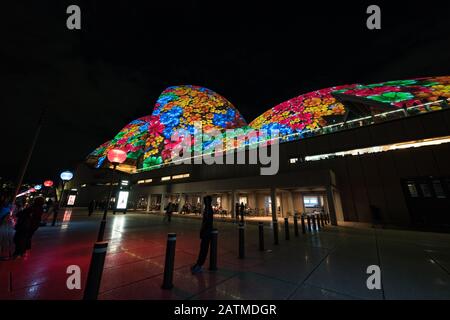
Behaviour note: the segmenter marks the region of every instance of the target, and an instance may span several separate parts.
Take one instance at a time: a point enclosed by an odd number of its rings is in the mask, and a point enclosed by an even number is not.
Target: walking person
[[[43,212],[43,206],[46,200],[42,197],[38,197],[34,199],[33,205],[17,213],[17,222],[15,228],[16,231],[14,236],[15,250],[13,254],[14,258],[23,256],[27,250],[31,250],[31,243],[32,237],[35,232],[39,227],[41,220]]]
[[[236,202],[235,207],[235,213],[234,211],[236,223],[240,223],[239,222],[240,206],[238,202]]]
[[[245,222],[244,221],[245,207],[245,206],[243,202],[241,202],[239,209],[240,219],[241,223]]]
[[[56,200],[53,204],[52,209],[51,209],[53,213],[52,226],[56,226],[54,225],[56,224],[59,211],[60,206],[60,202]],[[47,215],[50,216],[50,213]]]
[[[88,210],[88,216],[91,216],[95,209],[96,205],[96,201],[94,200],[93,200],[89,203]]]
[[[174,205],[170,200],[165,209],[165,215],[163,221],[168,221],[170,224],[171,220],[172,213],[174,209]]]
[[[201,244],[200,245],[200,250],[197,262],[191,269],[192,274],[196,274],[202,272],[202,267],[206,260],[208,253],[211,241],[213,226],[213,218],[212,197],[210,196],[204,196],[204,207],[202,223],[200,233]]]

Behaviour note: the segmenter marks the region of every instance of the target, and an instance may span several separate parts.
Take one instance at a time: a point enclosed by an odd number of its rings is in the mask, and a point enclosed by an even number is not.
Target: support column
[[[288,200],[288,210],[294,217],[295,211],[293,197],[292,191],[288,191],[288,196],[287,194]]]
[[[272,220],[277,220],[277,211],[276,194],[276,190],[273,186],[270,191],[271,202]]]
[[[183,207],[186,201],[186,195],[184,194],[180,194],[180,198],[178,210],[178,213],[181,213]]]
[[[329,212],[331,225],[338,226],[337,221],[335,205],[333,190],[333,188],[330,184],[330,186],[327,186],[327,199]]]
[[[235,205],[237,201],[236,196],[236,190],[232,190],[231,199],[232,203],[231,208],[231,212],[232,218],[235,218],[237,213],[236,214]]]
[[[150,212],[151,202],[151,194],[149,194],[147,198],[147,210],[145,211]]]
[[[306,210],[304,202],[304,193],[301,193],[301,202],[303,213],[306,214]]]
[[[162,194],[161,195],[160,211],[160,212],[164,212],[164,208],[166,207],[166,200],[167,202],[166,194],[164,193]]]

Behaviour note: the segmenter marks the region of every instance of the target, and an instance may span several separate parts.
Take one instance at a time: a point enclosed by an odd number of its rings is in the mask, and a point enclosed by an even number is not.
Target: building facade
[[[389,226],[420,228],[434,230],[448,230],[450,223],[450,112],[448,98],[441,91],[450,86],[446,82],[433,85],[442,90],[434,95],[420,96],[416,83],[381,85],[365,88],[360,85],[353,85],[343,89],[335,88],[322,95],[322,103],[330,96],[335,100],[327,100],[327,110],[333,110],[321,116],[316,128],[306,128],[308,124],[298,127],[298,113],[306,114],[305,108],[294,109],[305,104],[306,99],[288,104],[281,112],[286,119],[296,113],[297,119],[290,122],[275,120],[297,130],[283,133],[290,139],[279,138],[279,167],[276,175],[261,175],[261,164],[184,164],[164,163],[151,171],[139,166],[139,160],[125,166],[114,179],[124,179],[130,182],[129,208],[144,212],[162,212],[169,202],[176,204],[176,211],[196,213],[201,209],[201,197],[207,194],[212,195],[214,204],[220,214],[235,216],[236,203],[244,203],[249,216],[275,218],[287,217],[297,214],[307,214],[319,211],[329,213],[333,225],[345,222],[380,223]],[[112,177],[111,167],[106,166],[94,167],[92,158],[79,166],[72,185],[78,189],[77,206],[86,206],[92,200],[106,200]],[[277,106],[251,122],[250,126],[259,129],[277,115]],[[408,104],[409,100],[403,100],[403,105],[393,106],[396,97],[407,98],[405,91],[413,93],[415,103]],[[250,148],[232,150],[235,160],[242,155],[249,159]],[[381,97],[373,100],[374,91]],[[373,95],[364,96],[369,89]],[[433,83],[428,77],[429,89]],[[383,97],[392,101],[379,101]],[[267,146],[269,151],[273,151],[273,146]],[[414,86],[415,91],[407,86]]]

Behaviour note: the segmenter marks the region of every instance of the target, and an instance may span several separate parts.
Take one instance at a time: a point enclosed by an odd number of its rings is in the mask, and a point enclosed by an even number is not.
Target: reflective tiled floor
[[[238,259],[237,225],[230,223],[215,223],[219,230],[218,271],[212,272],[206,270],[198,275],[191,275],[189,268],[195,262],[199,245],[198,235],[200,220],[178,217],[173,219],[171,224],[164,223],[161,216],[145,214],[109,215],[106,237],[109,242],[101,286],[99,299],[450,299],[450,235],[445,234],[344,227],[327,227],[322,231],[295,237],[291,229],[291,240],[284,240],[284,233],[280,227],[280,245],[272,246],[272,231],[268,223],[265,229],[266,251],[258,251],[258,227],[250,223],[246,227],[245,259]],[[82,299],[82,290],[69,290],[66,285],[67,275],[66,270],[69,265],[80,265],[83,288],[86,278],[93,244],[96,239],[100,218],[99,212],[89,218],[84,210],[74,210],[65,215],[66,219],[56,227],[40,227],[33,240],[33,248],[27,257],[11,261],[0,261],[0,299]],[[174,288],[170,290],[161,290],[167,232],[175,232],[177,236],[174,278]],[[369,265],[379,265],[381,269],[382,290],[368,290],[366,283],[368,276],[366,270]],[[2,237],[2,255],[8,254],[8,242]]]

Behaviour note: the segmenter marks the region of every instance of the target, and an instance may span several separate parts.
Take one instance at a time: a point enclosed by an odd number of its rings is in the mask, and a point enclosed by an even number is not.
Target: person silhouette
[[[210,246],[212,235],[211,235],[213,228],[213,219],[212,196],[205,196],[203,200],[204,200],[204,208],[201,228],[200,231],[200,239],[201,239],[199,256],[196,263],[191,269],[192,273],[195,274],[202,272],[202,267],[206,260]]]

